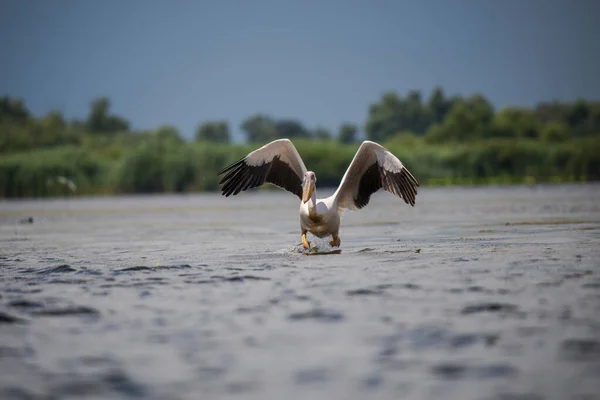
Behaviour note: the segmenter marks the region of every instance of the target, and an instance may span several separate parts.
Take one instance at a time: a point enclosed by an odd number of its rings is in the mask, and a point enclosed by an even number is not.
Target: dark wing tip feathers
[[[225,174],[218,183],[223,185],[221,191],[223,196],[236,195],[241,191],[260,186],[266,181],[293,193],[301,198],[302,192],[302,181],[288,165],[281,161],[276,155],[271,162],[266,162],[259,166],[251,166],[247,164],[245,157],[233,163],[219,171],[217,175]]]
[[[241,164],[245,160],[245,156],[237,161],[225,167],[218,172],[217,175],[220,175],[224,173]]]
[[[406,203],[414,207],[416,201],[417,189],[416,189],[419,185],[419,183],[410,172],[407,168],[402,168],[402,170],[398,173],[391,174],[393,178],[392,179],[392,186],[396,191],[393,193],[397,194],[399,193]]]
[[[363,175],[359,184],[358,192],[354,200],[356,207],[360,209],[364,207],[369,203],[371,195],[381,188],[401,198],[408,204],[414,207],[416,201],[417,189],[420,185],[407,168],[403,167],[397,174],[384,169],[375,161],[367,170]]]

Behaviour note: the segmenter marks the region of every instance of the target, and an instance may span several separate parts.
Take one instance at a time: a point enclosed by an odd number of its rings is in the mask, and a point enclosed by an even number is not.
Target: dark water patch
[[[482,343],[487,347],[493,346],[497,341],[499,337],[497,334],[479,333],[467,333],[463,334],[458,334],[451,337],[448,341],[451,348],[458,349],[462,349],[470,347],[477,344]]]
[[[238,307],[236,310],[237,313],[244,314],[250,313],[263,312],[268,311],[268,307],[264,305],[257,305],[259,306],[249,307]]]
[[[472,285],[474,286],[468,286],[467,289],[468,292],[478,293],[482,293],[489,294],[493,293],[493,291],[484,287],[476,285]]]
[[[376,250],[373,248],[364,248],[358,251],[359,252],[370,252]]]
[[[345,291],[348,296],[380,296],[384,294],[385,294],[385,290],[374,288],[375,289],[364,288],[360,289],[357,289]]]
[[[563,277],[565,279],[578,279],[584,277],[593,273],[591,270],[584,270],[586,271],[568,273],[564,274]]]
[[[376,286],[377,289],[384,290],[391,288],[395,285],[389,283],[387,284],[380,284]]]
[[[388,364],[395,355],[399,352],[400,344],[403,338],[403,333],[395,333],[390,335],[389,335],[382,338],[382,348],[378,353],[378,357],[379,361]]]
[[[561,342],[561,354],[564,359],[571,361],[600,361],[600,341],[595,339],[588,339],[575,338],[571,339],[566,339]]]
[[[184,283],[193,284],[211,284],[215,283],[215,281],[211,279],[202,279],[198,280],[184,280]]]
[[[269,264],[261,264],[261,265],[250,268],[252,270],[257,271],[274,270],[278,268],[295,268],[295,266],[288,264],[282,264],[278,266],[276,266]]]
[[[464,365],[460,364],[452,363],[442,363],[444,364],[439,364],[433,367],[432,370],[433,374],[439,377],[446,379],[460,379],[464,377],[467,373],[468,367]]]
[[[342,253],[342,250],[340,249],[334,249],[336,250],[324,251],[318,251],[320,250],[315,251],[303,252],[302,254],[306,255],[307,256],[315,256],[334,255],[338,255]]]
[[[395,285],[398,287],[411,290],[416,290],[421,288],[421,286],[416,284],[409,283],[405,283],[407,284]]]
[[[123,287],[128,287],[145,288],[149,287],[150,288],[157,285],[168,285],[169,283],[170,282],[160,281],[137,281],[139,282],[134,282],[130,284],[123,284]]]
[[[88,280],[84,279],[52,279],[47,282],[47,283],[52,284],[68,284],[79,285],[83,284],[88,283]]]
[[[540,287],[557,287],[561,286],[564,281],[562,280],[564,279],[559,279],[557,280],[553,280],[541,282],[538,282],[536,285]]]
[[[36,394],[32,391],[21,387],[7,387],[3,388],[0,388],[0,398],[4,400],[54,400],[58,398],[51,396],[44,396]]]
[[[485,347],[491,347],[495,345],[498,341],[500,337],[499,335],[495,334],[487,334],[483,335]]]
[[[96,309],[91,307],[85,306],[68,306],[70,307],[58,308],[49,308],[42,310],[32,312],[31,314],[37,316],[69,316],[92,315],[98,315],[101,313]]]
[[[19,300],[14,300],[8,303],[9,306],[17,308],[24,309],[42,308],[43,306],[42,302],[37,302],[31,301],[24,299],[17,299]]]
[[[78,271],[76,269],[67,264],[63,264],[52,268],[48,268],[40,271],[38,272],[42,274],[57,273],[66,273]]]
[[[191,265],[187,264],[181,264],[179,265],[170,265],[160,266],[154,267],[154,269],[163,270],[174,270],[191,269],[192,267]]]
[[[517,368],[509,364],[503,363],[492,363],[494,364],[481,365],[470,369],[474,369],[474,376],[479,379],[500,378],[510,377],[515,376],[519,373]]]
[[[187,264],[183,264],[181,265],[169,265],[161,266],[161,265],[153,267],[144,266],[138,265],[140,266],[127,267],[115,270],[113,272],[127,272],[150,271],[173,270],[192,269],[191,265]]]
[[[369,390],[373,390],[376,389],[382,385],[383,381],[383,377],[379,374],[374,374],[367,377],[362,380],[362,385],[365,389]]]
[[[217,366],[203,365],[205,366],[200,366],[195,369],[196,373],[196,378],[203,381],[209,381],[225,376],[227,372],[227,369],[221,366]]]
[[[135,284],[129,283],[110,283],[106,284],[102,284],[97,287],[103,289],[114,288],[130,288],[135,286]],[[150,284],[148,283],[141,285],[141,286],[148,285]],[[140,286],[139,284],[139,283],[136,285]]]
[[[27,320],[21,317],[7,312],[2,310],[0,310],[0,324],[14,324],[23,323],[27,322]]]
[[[12,288],[7,288],[6,287],[5,292],[9,293],[20,294],[33,294],[42,292],[41,288],[28,289],[18,288],[14,288],[10,287]]]
[[[79,377],[77,379],[60,383],[53,388],[53,392],[67,397],[84,398],[91,395],[95,395],[100,398],[105,397],[106,399],[109,391],[111,390],[102,382],[87,378]]]
[[[145,280],[146,281],[135,283],[140,286],[159,285],[169,285],[170,283],[170,281],[166,280],[158,280],[149,278]]]
[[[392,254],[399,253],[417,253],[417,254],[421,252],[421,248],[413,250],[412,249],[404,250],[386,250],[382,252],[384,253],[388,253]]]
[[[482,344],[487,347],[494,343],[497,339],[497,335],[485,333],[476,333],[454,334],[443,326],[425,325],[408,330],[401,330],[393,334],[382,337],[381,340],[382,347],[378,354],[379,361],[390,362],[390,358],[398,354],[402,346],[408,346],[413,350],[418,351],[422,351],[430,349],[449,349],[456,350],[465,349],[476,344]]]
[[[205,273],[203,270],[202,272],[184,273],[177,274],[177,276],[182,277],[197,277],[205,275]]]
[[[582,284],[581,287],[587,289],[600,289],[600,281],[596,281],[598,282],[590,282]]]
[[[35,353],[31,347],[17,348],[8,346],[0,346],[0,359],[5,358],[21,358],[33,355]]]
[[[271,278],[252,275],[233,275],[229,276],[215,275],[207,279],[205,278],[196,280],[192,279],[188,279],[184,280],[184,283],[193,284],[213,284],[221,282],[233,282],[242,283],[248,281],[270,281]]]
[[[465,262],[476,261],[479,259],[477,258],[473,258],[469,259],[467,258],[459,257],[451,260],[454,262]]]
[[[115,272],[125,272],[144,271],[150,271],[151,269],[150,267],[144,266],[134,266],[132,267],[128,267],[120,269],[115,270]]]
[[[443,345],[447,340],[450,335],[449,331],[441,327],[433,326],[422,326],[409,331],[408,334],[408,339],[410,340],[412,348],[422,350],[428,348],[437,347]]]
[[[458,363],[449,362],[445,363],[441,363],[432,367],[432,373],[439,378],[452,380],[461,379],[488,379],[512,377],[518,375],[518,369],[510,364],[498,363],[482,365],[469,365]]]
[[[15,281],[29,281],[36,278],[34,278],[27,276],[14,276],[13,279]],[[33,271],[30,269],[25,271],[23,270],[21,270],[18,272],[25,273]]]
[[[211,279],[215,281],[235,282],[254,281],[268,281],[272,279],[270,278],[251,275],[244,275],[242,276],[211,276]]]
[[[344,315],[341,313],[336,311],[317,308],[304,312],[299,312],[290,314],[287,318],[293,321],[314,320],[321,322],[339,322],[344,319]]]
[[[513,314],[518,312],[518,306],[509,303],[489,302],[485,302],[483,303],[474,304],[466,306],[461,310],[461,314],[466,315],[481,313],[492,313]]]
[[[294,374],[296,383],[302,385],[306,384],[323,383],[329,381],[329,372],[324,368],[311,368],[309,369],[305,369],[298,371]]]
[[[384,290],[394,288],[399,288],[403,289],[416,290],[421,289],[421,286],[416,284],[411,283],[395,284],[390,283],[386,284],[379,284],[374,287],[379,290]]]
[[[143,386],[133,381],[125,372],[118,369],[113,369],[106,374],[103,378],[103,381],[116,392],[132,397],[139,398],[143,398],[147,396],[147,392]]]

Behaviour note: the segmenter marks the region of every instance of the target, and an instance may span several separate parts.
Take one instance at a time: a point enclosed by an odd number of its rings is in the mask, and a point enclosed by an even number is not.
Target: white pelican
[[[358,210],[369,204],[370,196],[381,188],[401,198],[408,204],[414,206],[419,183],[399,159],[382,146],[372,141],[363,141],[344,175],[338,188],[330,197],[320,199],[316,198],[316,174],[307,170],[293,143],[287,139],[280,139],[271,142],[258,149],[253,151],[238,161],[221,170],[218,175],[226,174],[218,183],[222,185],[222,194],[227,197],[232,194],[236,195],[241,191],[260,186],[266,182],[276,185],[298,196],[302,200],[299,208],[302,243],[305,249],[309,248],[310,244],[306,237],[307,231],[320,238],[331,235],[333,240],[329,244],[333,247],[339,247],[341,242],[338,235],[340,223],[340,213],[345,209]]]

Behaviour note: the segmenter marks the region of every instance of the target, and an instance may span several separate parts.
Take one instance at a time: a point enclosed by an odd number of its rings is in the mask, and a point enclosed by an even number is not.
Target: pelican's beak
[[[310,199],[315,189],[315,185],[314,182],[306,182],[303,188],[302,201],[304,203],[305,203]]]

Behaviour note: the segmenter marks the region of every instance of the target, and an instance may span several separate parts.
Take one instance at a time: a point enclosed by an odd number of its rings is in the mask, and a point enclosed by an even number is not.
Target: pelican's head
[[[302,199],[303,203],[306,203],[311,198],[316,186],[316,177],[315,173],[311,171],[307,171],[304,176],[303,185],[303,192]]]

